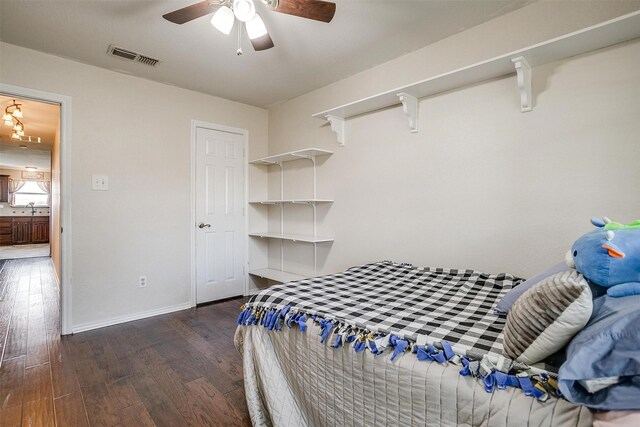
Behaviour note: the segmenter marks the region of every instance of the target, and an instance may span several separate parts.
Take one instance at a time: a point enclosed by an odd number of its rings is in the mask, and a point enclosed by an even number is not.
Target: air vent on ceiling
[[[156,66],[160,61],[157,59],[144,55],[121,48],[111,45],[110,45],[108,50],[108,54],[125,59],[138,62],[150,66]]]

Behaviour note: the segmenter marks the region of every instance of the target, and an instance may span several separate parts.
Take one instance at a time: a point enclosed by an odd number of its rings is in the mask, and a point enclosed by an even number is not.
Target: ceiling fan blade
[[[334,17],[336,8],[336,4],[331,2],[316,0],[279,0],[277,6],[273,9],[277,12],[288,14],[305,18],[329,23]]]
[[[163,18],[171,22],[178,24],[182,24],[214,12],[220,6],[217,4],[212,5],[210,0],[205,0],[163,15]]]
[[[252,45],[255,51],[260,51],[269,49],[274,47],[274,44],[269,34],[268,33],[264,35],[255,39],[250,39]]]

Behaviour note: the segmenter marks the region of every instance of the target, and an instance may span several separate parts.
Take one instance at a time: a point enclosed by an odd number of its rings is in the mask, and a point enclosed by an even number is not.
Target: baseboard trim
[[[72,332],[73,334],[100,328],[142,319],[146,318],[170,313],[191,308],[191,303],[185,303],[137,313],[129,315],[114,317],[106,320],[95,322],[91,322],[72,326]]]
[[[57,285],[59,292],[60,290],[61,284],[59,274],[55,267],[55,265],[52,257],[49,257],[50,259],[52,270],[54,274],[53,275],[55,281]]]

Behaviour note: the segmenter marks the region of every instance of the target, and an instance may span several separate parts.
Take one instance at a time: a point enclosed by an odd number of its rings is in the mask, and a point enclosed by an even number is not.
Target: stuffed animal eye
[[[573,255],[575,258],[577,255],[577,250],[574,250]]]

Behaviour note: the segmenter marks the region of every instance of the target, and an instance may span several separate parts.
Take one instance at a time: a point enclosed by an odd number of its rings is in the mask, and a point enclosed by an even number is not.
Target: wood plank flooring
[[[60,337],[58,289],[54,281],[49,258],[0,260],[0,426],[247,426],[251,425],[244,395],[241,357],[232,345],[236,319],[242,298],[64,337]]]

